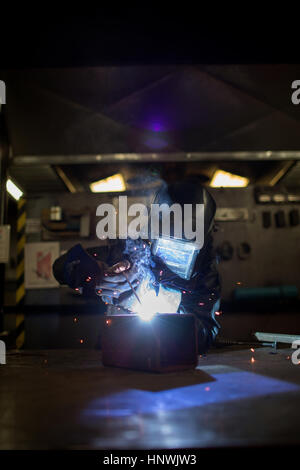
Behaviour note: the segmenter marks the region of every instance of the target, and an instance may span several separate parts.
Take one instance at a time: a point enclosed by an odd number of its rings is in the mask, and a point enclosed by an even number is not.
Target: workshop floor
[[[213,350],[208,356],[200,358],[197,370],[160,375],[117,369],[102,368],[100,351],[77,351],[55,350],[8,352],[6,365],[0,366],[0,449],[56,449],[173,448],[291,444],[300,443],[299,425],[300,419],[300,367],[293,365],[290,358],[292,350],[279,350],[277,354],[271,354],[269,348],[260,348],[252,352],[248,349],[227,348],[223,350]]]

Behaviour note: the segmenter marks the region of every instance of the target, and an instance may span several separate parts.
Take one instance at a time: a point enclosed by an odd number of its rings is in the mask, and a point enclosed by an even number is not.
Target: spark
[[[90,277],[92,276],[88,276],[86,279],[86,282],[90,282],[92,278]]]
[[[149,321],[155,316],[157,312],[164,313],[176,313],[181,299],[181,293],[173,289],[160,286],[157,294],[156,290],[153,287],[152,277],[148,276],[141,283],[137,291],[141,302],[137,302],[135,298],[129,308],[132,311],[140,316],[142,320]]]
[[[216,315],[218,316],[221,315],[221,311],[216,311],[215,314]]]
[[[83,344],[84,340],[82,339],[80,339],[80,344]]]
[[[239,281],[235,283],[238,285],[241,285],[243,283]]]
[[[206,305],[204,304],[206,303],[201,302],[197,305],[202,306]]]
[[[75,324],[78,320],[75,316],[73,320],[74,322]]]
[[[254,348],[249,349],[252,351],[250,352],[254,352],[255,351]]]
[[[254,363],[255,362],[255,358],[253,357],[251,357],[251,363]]]

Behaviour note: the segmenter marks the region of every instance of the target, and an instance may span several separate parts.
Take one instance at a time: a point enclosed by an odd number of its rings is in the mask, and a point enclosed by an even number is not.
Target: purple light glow
[[[157,122],[154,122],[153,124],[152,122],[151,129],[152,130],[155,132],[161,132],[163,131],[163,127],[161,123]]]

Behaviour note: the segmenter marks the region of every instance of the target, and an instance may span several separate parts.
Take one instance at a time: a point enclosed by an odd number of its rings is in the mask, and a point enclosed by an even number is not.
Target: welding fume
[[[97,296],[107,304],[107,316],[136,314],[146,322],[151,322],[156,314],[190,314],[196,318],[198,354],[204,354],[213,343],[220,327],[214,316],[220,305],[220,281],[212,245],[212,232],[216,207],[215,201],[207,190],[198,181],[187,180],[168,184],[163,181],[151,197],[150,214],[152,205],[166,205],[170,207],[178,203],[183,210],[188,205],[202,204],[204,208],[204,239],[201,248],[183,234],[178,238],[174,219],[170,218],[170,230],[166,233],[163,224],[159,224],[158,236],[153,239],[151,230],[147,230],[147,237],[120,239],[106,239],[107,244],[85,249],[78,243],[54,262],[53,273],[58,282],[80,291],[85,297]],[[197,210],[191,213],[192,223],[197,215]]]

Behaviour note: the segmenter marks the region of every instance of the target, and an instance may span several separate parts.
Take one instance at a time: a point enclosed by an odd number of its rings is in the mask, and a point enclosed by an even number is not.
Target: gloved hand
[[[103,300],[109,303],[116,303],[112,300],[127,297],[126,294],[131,294],[132,290],[127,280],[128,279],[135,290],[141,281],[143,276],[142,270],[137,263],[130,264],[129,260],[124,260],[105,270],[103,278],[96,286],[96,293],[103,298]],[[123,273],[124,271],[126,275],[126,278]]]

